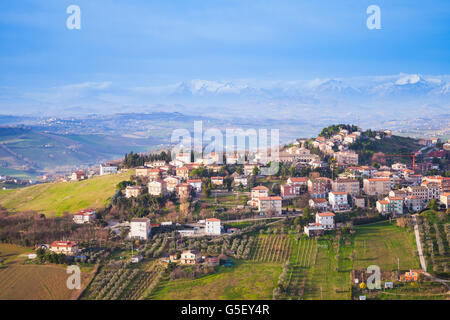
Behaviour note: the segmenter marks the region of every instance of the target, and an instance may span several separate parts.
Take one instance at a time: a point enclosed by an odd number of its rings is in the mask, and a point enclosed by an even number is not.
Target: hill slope
[[[42,184],[20,189],[0,191],[0,205],[12,211],[22,211],[31,210],[50,215],[53,213],[60,215],[64,212],[74,213],[79,210],[87,208],[100,208],[105,206],[116,191],[116,185],[121,181],[128,180],[133,171],[117,174],[118,175],[99,176],[84,181],[74,182],[62,182]]]

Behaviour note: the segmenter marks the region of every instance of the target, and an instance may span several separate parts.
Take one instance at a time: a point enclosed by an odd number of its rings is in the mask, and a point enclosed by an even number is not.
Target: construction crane
[[[412,157],[413,163],[413,170],[415,170],[415,158],[417,154],[417,153],[413,154],[384,154],[384,157]]]

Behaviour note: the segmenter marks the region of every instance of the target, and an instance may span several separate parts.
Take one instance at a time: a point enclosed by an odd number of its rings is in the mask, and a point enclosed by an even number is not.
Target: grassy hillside
[[[12,211],[19,211],[32,210],[49,215],[53,213],[60,215],[66,211],[72,213],[88,207],[97,208],[105,206],[108,202],[110,197],[113,196],[116,190],[116,186],[120,181],[127,180],[134,171],[130,171],[122,174],[95,177],[84,181],[76,182],[62,182],[43,184],[20,189],[0,191],[0,205]]]

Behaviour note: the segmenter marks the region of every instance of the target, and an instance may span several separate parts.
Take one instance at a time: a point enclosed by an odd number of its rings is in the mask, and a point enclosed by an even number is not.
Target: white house
[[[164,196],[167,194],[167,190],[165,181],[163,180],[157,179],[159,180],[155,180],[148,183],[148,193],[155,196]]]
[[[208,219],[206,219],[205,226],[205,233],[209,235],[220,235],[221,233],[221,223],[220,219],[210,218]]]
[[[113,174],[117,173],[118,169],[118,167],[113,165],[103,164],[101,164],[100,167],[100,175],[104,175]]]
[[[201,192],[202,190],[202,180],[200,179],[189,179],[188,178],[187,183],[190,184],[195,191],[196,192]]]
[[[324,228],[325,229],[334,229],[334,220],[335,214],[331,212],[325,212],[321,213],[317,213],[316,216],[316,223],[317,223],[321,224]]]
[[[82,224],[91,222],[95,219],[96,215],[96,211],[94,210],[81,210],[73,215],[73,222],[78,224]]]
[[[347,199],[347,193],[345,192],[340,192],[332,191],[334,192],[329,192],[329,203],[332,209],[337,211],[341,210],[345,210],[349,209],[349,207]]]
[[[235,185],[239,185],[242,184],[242,186],[246,187],[248,183],[248,178],[245,176],[238,176],[234,178],[234,181]]]
[[[131,220],[130,227],[130,232],[129,237],[133,239],[134,238],[136,238],[144,240],[148,239],[151,230],[150,223],[150,219],[146,218],[134,218]]]

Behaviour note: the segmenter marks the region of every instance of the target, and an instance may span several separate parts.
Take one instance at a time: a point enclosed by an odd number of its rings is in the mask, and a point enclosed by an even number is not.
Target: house
[[[289,177],[287,181],[287,184],[296,186],[300,188],[301,187],[305,188],[306,190],[308,178],[304,177]]]
[[[223,177],[217,176],[215,177],[211,177],[211,184],[219,186],[222,186],[223,184]]]
[[[376,207],[378,212],[384,215],[387,214],[389,214],[391,211],[390,205],[389,201],[385,200],[378,200],[376,203]]]
[[[163,160],[156,160],[152,162],[148,162],[144,163],[144,166],[149,167],[155,168],[159,168],[165,166],[166,166],[166,162]]]
[[[450,192],[447,192],[440,195],[440,203],[445,205],[447,209],[449,208],[450,198]]]
[[[201,255],[199,251],[195,250],[186,250],[181,253],[180,263],[183,264],[190,264],[188,265],[198,264],[201,260]]]
[[[178,186],[180,183],[180,178],[172,176],[169,176],[165,178],[164,181],[166,184],[167,191],[171,192],[175,191]]]
[[[425,207],[423,200],[416,196],[411,195],[404,197],[404,202],[409,211],[413,212],[417,212],[421,210]]]
[[[281,185],[281,196],[284,198],[292,198],[297,196],[296,190],[297,190],[295,186],[286,184],[287,185]]]
[[[157,196],[164,196],[168,194],[167,189],[165,181],[160,179],[158,179],[148,183],[148,192],[150,195]]]
[[[188,164],[191,163],[191,153],[178,153],[175,158],[176,162],[184,164]]]
[[[343,192],[329,192],[329,203],[332,209],[337,211],[342,210],[348,210],[349,208],[347,193]]]
[[[230,154],[232,155],[227,155],[226,158],[226,164],[230,165],[234,165],[239,163],[240,158],[238,154]]]
[[[421,180],[424,182],[431,182],[435,183],[439,185],[440,191],[441,193],[450,192],[450,177],[434,176],[426,176]]]
[[[127,186],[125,190],[125,196],[126,198],[137,197],[143,192],[144,188],[143,186]]]
[[[308,225],[304,227],[304,233],[309,237],[311,237],[323,235],[325,229],[324,228],[320,223],[309,223]]]
[[[335,214],[331,212],[324,212],[322,213],[317,213],[315,217],[315,222],[322,225],[325,230],[334,229],[335,224],[334,221]]]
[[[424,274],[424,271],[422,270],[411,270],[408,272],[406,272],[402,275],[400,275],[400,281],[405,282],[418,281],[420,276]]]
[[[361,196],[353,196],[352,199],[353,205],[358,208],[365,208],[365,198]]]
[[[275,197],[261,197],[257,199],[258,203],[258,210],[261,216],[262,215],[281,215],[282,211],[282,198],[277,196],[273,196]]]
[[[187,182],[192,188],[197,193],[202,191],[202,180],[200,179],[188,179]]]
[[[337,192],[344,192],[349,194],[353,196],[355,196],[359,195],[360,191],[360,184],[358,180],[352,179],[338,179],[334,181],[332,181],[332,191]]]
[[[152,181],[160,179],[163,177],[163,171],[161,169],[157,168],[151,168],[147,171],[147,175],[150,181]]]
[[[382,200],[378,200],[376,203],[376,207],[378,212],[384,215],[387,214],[393,213],[394,214],[403,214],[403,198],[401,197],[387,197]]]
[[[352,151],[337,151],[339,152],[334,152],[333,156],[336,161],[337,164],[354,165],[358,165],[358,155],[356,152]]]
[[[93,221],[96,217],[96,212],[97,211],[93,210],[85,209],[87,210],[82,210],[78,212],[73,215],[73,222],[79,224],[89,223]]]
[[[205,220],[205,234],[210,235],[220,235],[222,230],[221,224],[221,220],[220,219],[210,218]]]
[[[70,241],[54,241],[50,246],[49,250],[50,249],[53,253],[69,255],[73,255],[77,253],[78,253],[78,246],[76,242]]]
[[[189,174],[191,170],[191,168],[187,166],[183,166],[176,169],[176,176],[183,179],[187,179],[189,178]]]
[[[100,167],[100,175],[103,175],[114,174],[118,172],[118,167],[114,165],[105,164],[101,164]]]
[[[72,172],[71,179],[73,181],[77,181],[84,180],[88,178],[86,172],[82,171],[78,171],[73,173]]]
[[[309,207],[313,209],[315,209],[319,211],[324,211],[328,210],[328,202],[326,198],[313,198],[309,200]]]
[[[246,187],[248,183],[248,178],[245,176],[238,176],[234,178],[234,183],[236,186],[243,185],[241,186]]]
[[[253,207],[257,207],[258,205],[258,199],[262,197],[268,197],[269,195],[269,189],[266,187],[261,185],[253,188],[252,187],[251,194],[251,204]]]
[[[148,177],[149,175],[150,170],[152,170],[152,168],[144,167],[145,166],[140,166],[135,169],[135,173],[136,177]]]
[[[151,232],[150,219],[146,218],[133,218],[130,223],[130,231],[129,236],[131,239],[135,239],[135,238],[143,240],[147,240]]]
[[[363,189],[366,195],[386,195],[390,192],[391,188],[391,180],[388,178],[371,178],[367,179],[363,179]]]
[[[331,189],[331,179],[324,177],[319,177],[315,178],[309,179],[307,184],[308,188],[308,192],[312,198],[326,198],[326,196]]]

